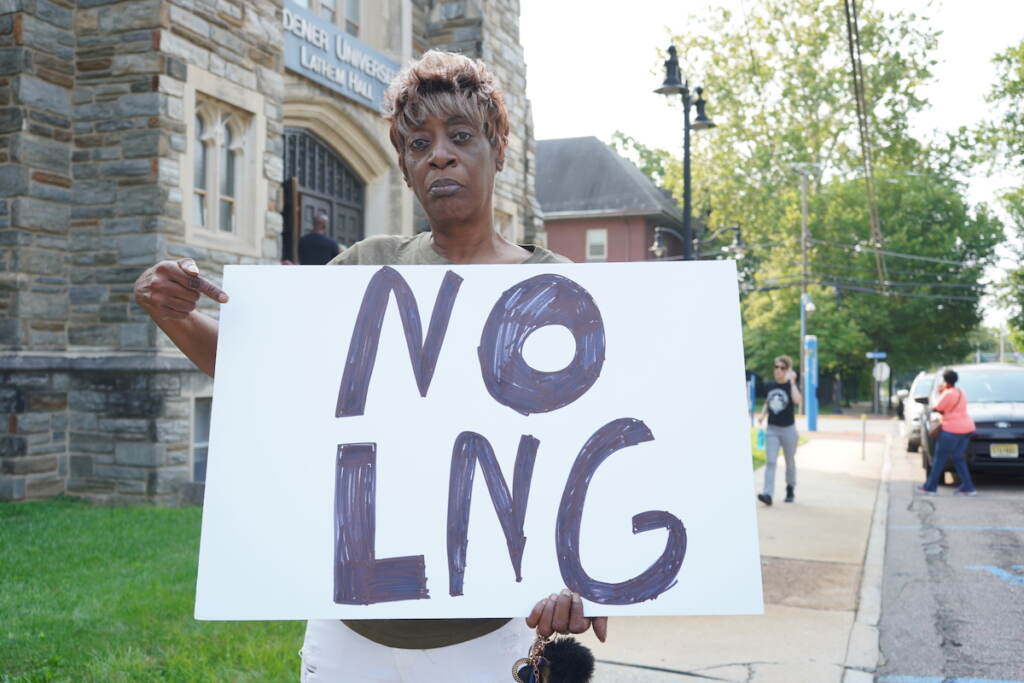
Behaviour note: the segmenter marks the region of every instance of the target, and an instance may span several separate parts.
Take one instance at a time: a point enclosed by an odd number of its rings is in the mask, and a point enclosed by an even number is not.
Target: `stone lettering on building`
[[[285,68],[322,84],[347,98],[377,111],[383,110],[383,93],[398,71],[399,65],[337,27],[316,17],[303,8],[288,1],[282,15],[285,34]]]

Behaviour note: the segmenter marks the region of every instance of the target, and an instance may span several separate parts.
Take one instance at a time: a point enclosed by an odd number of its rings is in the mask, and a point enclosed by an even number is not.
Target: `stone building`
[[[131,299],[132,284],[141,271],[158,260],[190,256],[215,280],[225,264],[277,263],[294,257],[297,240],[318,213],[327,215],[330,233],[345,245],[369,235],[427,230],[425,218],[403,182],[380,110],[382,89],[403,63],[434,46],[485,59],[504,87],[513,126],[505,168],[496,181],[495,219],[503,234],[518,241],[543,241],[541,214],[533,190],[534,147],[522,49],[518,37],[519,0],[91,0],[0,0],[0,418],[0,500],[21,500],[65,493],[105,500],[144,500],[166,503],[199,498],[204,478],[213,382],[183,358]]]

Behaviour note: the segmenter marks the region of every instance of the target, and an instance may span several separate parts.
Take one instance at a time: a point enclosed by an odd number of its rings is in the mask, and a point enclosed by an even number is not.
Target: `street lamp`
[[[746,246],[743,242],[740,225],[721,227],[705,237],[698,236],[694,241],[696,242],[698,257],[701,252],[700,248],[703,241],[709,241],[714,239],[725,231],[734,231],[733,241],[720,251],[730,253],[737,259],[742,258],[746,250]],[[654,230],[654,237],[652,245],[649,249],[657,259],[662,258],[667,250],[662,236],[666,234],[671,235],[685,245],[685,237],[679,231],[669,227],[657,226]]]
[[[664,83],[654,91],[659,94],[670,95],[680,94],[683,106],[684,116],[684,197],[682,243],[684,260],[693,260],[692,248],[693,242],[691,208],[690,138],[690,130],[701,130],[715,127],[714,123],[708,118],[705,112],[706,101],[702,97],[703,89],[699,87],[695,89],[696,99],[691,98],[688,83],[681,80],[676,48],[671,44],[668,50],[669,58],[664,62],[666,73]],[[697,109],[697,116],[691,125],[690,119],[690,108],[694,104]]]

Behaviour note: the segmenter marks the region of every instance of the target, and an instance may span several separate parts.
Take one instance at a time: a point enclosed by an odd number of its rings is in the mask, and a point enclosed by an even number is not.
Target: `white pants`
[[[507,683],[512,680],[512,669],[514,661],[527,655],[535,636],[522,618],[515,618],[500,629],[464,643],[426,650],[398,649],[378,644],[363,637],[337,620],[312,620],[308,622],[302,649],[301,683],[393,683],[439,681],[458,683]]]

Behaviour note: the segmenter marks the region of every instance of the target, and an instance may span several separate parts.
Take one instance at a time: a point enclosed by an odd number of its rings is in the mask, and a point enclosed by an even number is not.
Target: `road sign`
[[[872,374],[875,380],[879,382],[884,382],[890,377],[890,366],[884,362],[878,362],[872,370]]]
[[[877,359],[879,360],[884,359],[888,356],[886,352],[873,351],[875,352],[867,352],[865,356],[869,359]]]

